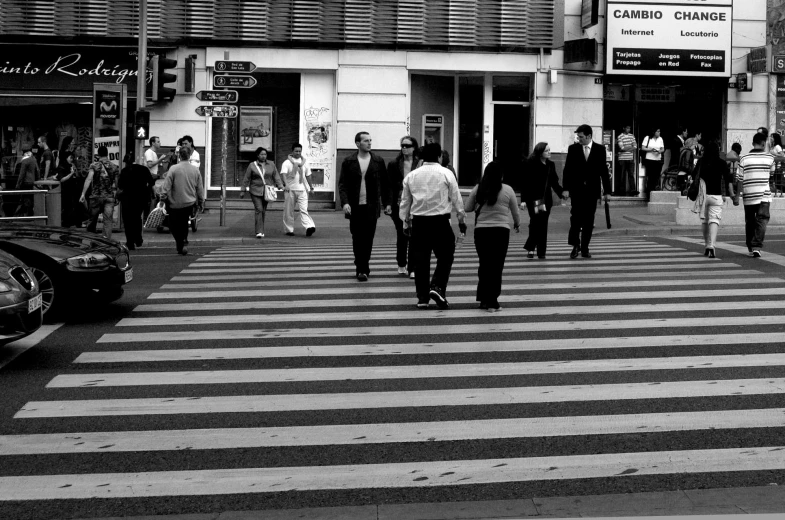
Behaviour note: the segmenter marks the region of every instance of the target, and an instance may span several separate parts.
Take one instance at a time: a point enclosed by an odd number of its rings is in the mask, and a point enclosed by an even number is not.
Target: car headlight
[[[110,258],[104,254],[95,252],[92,252],[67,259],[67,263],[72,267],[89,269],[96,268],[106,267],[110,265]]]
[[[0,293],[8,292],[12,291],[12,287],[7,283],[2,281],[0,281]]]
[[[129,266],[129,255],[126,253],[122,253],[117,255],[115,259],[115,263],[120,270],[126,270]]]

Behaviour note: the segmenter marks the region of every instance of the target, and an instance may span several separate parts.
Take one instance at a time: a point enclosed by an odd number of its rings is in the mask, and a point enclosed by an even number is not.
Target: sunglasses
[[[412,144],[408,144],[402,143],[401,146],[403,148],[412,148],[415,146]]]

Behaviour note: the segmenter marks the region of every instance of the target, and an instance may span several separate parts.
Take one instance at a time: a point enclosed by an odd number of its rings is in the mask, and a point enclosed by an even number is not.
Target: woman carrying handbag
[[[256,160],[248,165],[241,187],[240,198],[243,198],[246,190],[250,191],[255,213],[255,238],[264,238],[265,216],[268,202],[277,198],[275,188],[283,189],[283,184],[275,164],[267,159],[267,150],[260,146],[256,151]]]
[[[563,198],[563,189],[560,184],[554,163],[550,160],[551,152],[548,143],[540,142],[535,147],[533,152],[526,163],[524,178],[521,188],[521,203],[526,205],[530,217],[529,228],[529,236],[524,246],[527,253],[527,258],[532,259],[536,249],[538,258],[544,259],[546,257],[548,224],[549,217],[553,202],[551,190],[555,191],[559,197]]]

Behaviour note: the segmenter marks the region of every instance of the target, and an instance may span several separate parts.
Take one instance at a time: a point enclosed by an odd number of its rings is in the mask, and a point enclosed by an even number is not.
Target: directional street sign
[[[228,102],[232,103],[238,101],[238,92],[235,90],[208,90],[206,91],[199,91],[196,95],[197,99],[201,101],[212,102]]]
[[[215,72],[239,72],[248,73],[254,71],[256,68],[255,64],[249,61],[228,61],[223,60],[215,62]]]
[[[243,75],[218,75],[213,77],[213,87],[220,87],[243,88],[251,88],[257,84],[256,79],[251,76]]]
[[[238,114],[238,109],[236,105],[215,105],[211,106],[198,106],[195,110],[198,115],[203,116],[221,118],[236,118]]]

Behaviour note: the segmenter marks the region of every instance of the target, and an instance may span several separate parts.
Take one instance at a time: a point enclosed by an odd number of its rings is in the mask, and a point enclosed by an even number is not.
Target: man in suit
[[[372,141],[369,132],[358,132],[354,138],[358,151],[343,160],[338,185],[341,204],[346,218],[350,220],[350,230],[352,237],[357,280],[362,282],[367,280],[370,273],[369,262],[371,256],[377,220],[381,214],[381,179],[386,173],[385,163],[382,158],[371,153]]]
[[[604,200],[608,201],[611,188],[611,180],[606,164],[606,150],[604,146],[593,142],[592,137],[593,132],[591,126],[583,124],[576,129],[578,143],[569,146],[563,174],[564,197],[571,197],[572,202],[568,243],[573,246],[570,257],[577,258],[578,254],[585,258],[590,258],[589,245],[591,239],[598,199],[603,195],[600,189],[604,190]]]

